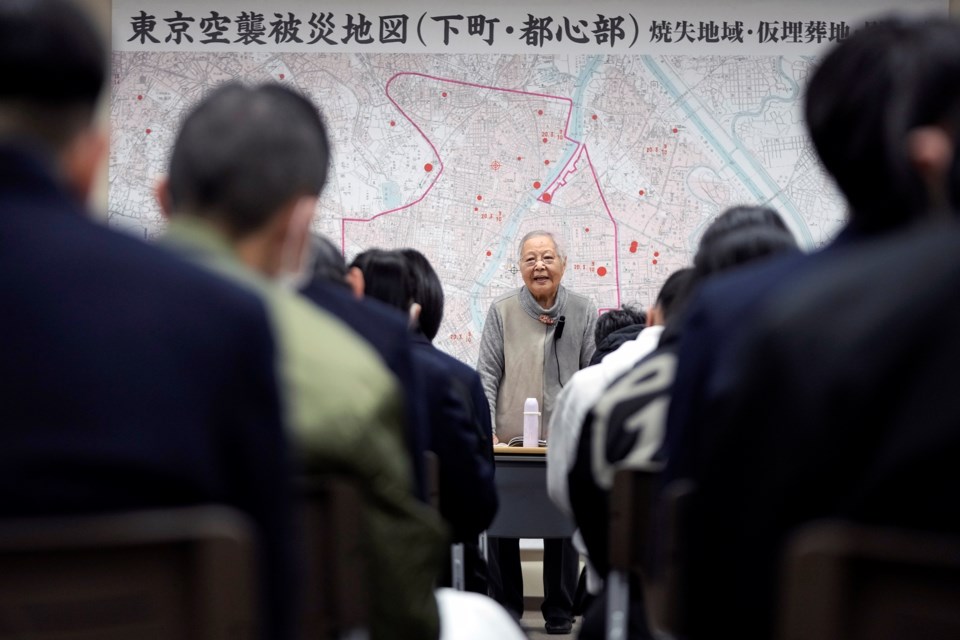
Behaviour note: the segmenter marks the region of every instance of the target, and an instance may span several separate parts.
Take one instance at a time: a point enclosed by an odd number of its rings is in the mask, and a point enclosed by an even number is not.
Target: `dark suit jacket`
[[[695,476],[699,452],[708,449],[713,430],[711,422],[723,398],[723,389],[729,388],[731,373],[738,360],[737,352],[742,342],[752,329],[754,317],[769,296],[779,289],[788,288],[793,279],[834,251],[865,241],[867,237],[849,225],[840,232],[833,242],[821,250],[810,254],[790,253],[752,264],[709,278],[694,294],[691,302],[680,317],[680,341],[677,370],[667,424],[665,449],[661,457],[667,458],[666,481]]]
[[[491,523],[498,505],[494,476],[491,445],[489,439],[489,410],[476,372],[431,345],[421,333],[414,336],[414,359],[426,382],[431,430],[430,448],[437,454],[440,462],[440,512],[453,528],[453,539],[458,542],[473,539]],[[483,399],[482,405],[478,405],[477,391]],[[487,418],[486,423],[478,422],[484,414]]]
[[[753,316],[765,297],[802,269],[811,256],[800,254],[788,254],[710,278],[699,288],[680,320],[681,326],[677,370],[672,391],[663,456],[668,461],[665,476],[669,479],[689,477],[695,473],[698,452],[704,447],[700,441],[709,434],[717,389],[729,375],[729,369],[739,344],[752,325]]]
[[[265,638],[292,637],[289,610],[296,597],[291,588],[289,471],[274,371],[273,344],[265,312],[256,298],[170,256],[163,251],[94,224],[55,181],[44,160],[28,151],[0,147],[0,291],[4,310],[0,317],[3,350],[0,366],[0,516],[84,513],[205,503],[231,504],[249,513],[262,536],[266,616]]]
[[[729,402],[717,423],[721,429],[702,459],[689,561],[698,570],[689,585],[696,608],[689,618],[697,623],[695,637],[715,636],[718,629],[735,629],[740,638],[770,638],[779,583],[779,559],[786,537],[805,521],[832,517],[891,526],[960,533],[960,512],[955,489],[960,483],[960,411],[955,374],[960,356],[960,293],[960,230],[937,229],[830,252],[791,281],[791,286],[772,295],[757,317],[756,330],[743,344]]]
[[[371,298],[357,299],[344,287],[333,283],[314,280],[299,292],[307,298],[345,323],[376,350],[403,388],[405,402],[408,439],[407,443],[414,471],[414,485],[421,500],[426,500],[425,482],[423,468],[423,452],[427,449],[430,438],[425,397],[420,374],[414,370],[413,357],[411,353],[411,336],[406,317],[395,309]]]

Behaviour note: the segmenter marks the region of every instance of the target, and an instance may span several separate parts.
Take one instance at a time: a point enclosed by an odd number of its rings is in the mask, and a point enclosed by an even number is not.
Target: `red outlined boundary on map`
[[[572,138],[568,134],[570,121],[574,107],[572,99],[565,97],[493,86],[446,78],[415,72],[398,72],[389,79],[385,86],[385,94],[387,98],[401,114],[425,140],[433,152],[440,167],[434,178],[420,196],[411,202],[379,213],[368,218],[342,217],[341,222],[341,250],[345,252],[346,242],[346,223],[367,223],[384,216],[415,206],[424,200],[442,176],[445,167],[442,157],[434,144],[415,121],[403,110],[390,93],[390,85],[400,77],[413,76],[444,83],[470,87],[487,90],[562,101],[568,104],[567,118],[564,125],[563,138],[578,145],[575,151],[554,180],[545,187],[537,199],[548,204],[557,190],[566,184],[567,177],[576,172],[578,163],[583,156],[586,160],[604,208],[613,225],[614,233],[614,270],[616,283],[617,307],[621,306],[619,251],[619,228],[606,199],[586,144]],[[549,194],[549,199],[544,201],[543,194]]]

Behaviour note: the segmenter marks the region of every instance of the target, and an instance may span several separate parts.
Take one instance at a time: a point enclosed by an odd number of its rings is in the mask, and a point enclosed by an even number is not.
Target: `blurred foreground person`
[[[958,459],[956,417],[949,389],[955,349],[955,231],[936,229],[933,238],[909,239],[905,229],[944,220],[955,183],[955,134],[960,117],[960,26],[950,20],[894,18],[856,33],[827,54],[810,80],[806,100],[807,121],[817,153],[850,203],[850,222],[828,249],[788,264],[734,276],[705,290],[688,326],[697,338],[681,346],[679,377],[686,365],[684,403],[676,395],[669,426],[680,428],[671,453],[672,477],[691,477],[697,484],[687,542],[686,617],[693,638],[713,637],[719,629],[733,629],[744,639],[772,636],[779,582],[778,563],[786,537],[805,521],[827,517],[912,527],[957,531],[958,513],[952,506]],[[718,344],[712,335],[731,315],[756,320]]]
[[[213,91],[185,117],[170,158],[169,181],[158,188],[158,198],[171,219],[165,243],[186,257],[248,288],[262,299],[269,310],[279,348],[278,362],[284,414],[299,457],[310,471],[337,473],[357,483],[364,498],[363,513],[368,553],[366,570],[371,592],[372,638],[437,638],[440,619],[432,589],[445,555],[445,531],[435,513],[413,496],[411,463],[406,451],[402,399],[399,388],[374,351],[342,323],[277,282],[301,269],[309,229],[327,173],[329,151],[326,133],[316,107],[307,99],[282,85],[243,86],[229,83]]]
[[[660,471],[664,463],[663,443],[674,373],[683,311],[695,287],[717,274],[797,250],[796,241],[776,212],[769,208],[741,206],[726,210],[713,221],[701,238],[692,269],[676,272],[681,284],[670,305],[662,309],[666,325],[656,349],[610,386],[595,403],[585,418],[568,479],[571,506],[592,566],[602,580],[609,575],[610,495],[615,473],[622,469]],[[646,625],[643,586],[637,580],[631,587],[630,638],[648,638],[652,635]],[[580,636],[585,639],[605,637],[606,586],[602,597],[598,598],[585,616]]]
[[[292,638],[291,605],[294,601],[287,456],[274,375],[274,345],[265,311],[257,297],[137,240],[114,233],[90,221],[84,206],[106,146],[106,134],[96,129],[91,118],[106,75],[106,52],[90,21],[70,3],[51,0],[0,3],[0,250],[0,283],[6,310],[0,317],[0,331],[6,337],[0,365],[0,516],[58,515],[212,503],[228,504],[248,513],[260,537],[263,638]]]

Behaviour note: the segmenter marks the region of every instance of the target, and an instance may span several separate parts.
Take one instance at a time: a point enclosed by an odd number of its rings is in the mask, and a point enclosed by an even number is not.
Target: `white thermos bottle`
[[[539,444],[540,422],[540,414],[538,402],[536,398],[526,398],[524,405],[523,442],[523,447],[537,447]]]

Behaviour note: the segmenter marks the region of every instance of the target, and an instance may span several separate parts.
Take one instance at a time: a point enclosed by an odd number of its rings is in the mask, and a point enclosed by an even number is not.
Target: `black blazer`
[[[300,291],[302,295],[321,308],[340,319],[377,351],[384,363],[396,377],[402,388],[405,402],[407,431],[407,446],[413,466],[415,491],[421,500],[426,501],[423,455],[429,444],[429,427],[423,389],[420,378],[415,372],[411,347],[411,336],[405,315],[393,308],[371,298],[357,299],[344,287],[333,283],[314,280]]]
[[[274,347],[265,312],[257,298],[138,240],[118,234],[88,220],[87,215],[55,181],[45,162],[37,155],[8,147],[0,149],[0,337],[0,516],[81,513],[216,502],[236,506],[250,515],[263,536],[266,621],[263,637],[291,637],[290,515],[287,456],[274,371]]]

